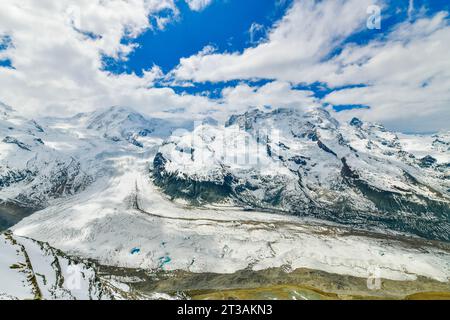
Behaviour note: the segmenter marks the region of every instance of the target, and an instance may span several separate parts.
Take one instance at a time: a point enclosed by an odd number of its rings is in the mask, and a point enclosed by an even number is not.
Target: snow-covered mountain
[[[444,164],[450,162],[450,132],[439,132],[441,133],[430,135],[416,135],[398,134],[404,150],[410,152],[418,158],[424,159],[424,165],[430,164],[432,165],[437,163]]]
[[[432,239],[449,240],[449,154],[439,141],[447,141],[445,133],[432,137],[391,134],[381,126],[354,120],[347,124],[339,123],[326,111],[318,109],[305,113],[292,110],[279,110],[267,113],[254,111],[232,117],[224,127],[209,119],[194,130],[192,121],[171,121],[147,117],[130,108],[116,107],[66,118],[25,119],[8,107],[1,105],[0,120],[0,194],[0,230],[10,228],[11,232],[0,236],[2,242],[0,268],[4,272],[15,272],[15,263],[26,272],[15,274],[18,291],[5,290],[0,282],[0,292],[6,297],[33,297],[33,285],[18,276],[34,271],[20,263],[26,260],[22,245],[39,267],[34,279],[39,282],[39,273],[50,279],[58,279],[58,273],[48,261],[58,258],[76,261],[95,271],[95,265],[82,262],[86,257],[106,266],[143,269],[152,272],[180,270],[191,272],[231,273],[245,269],[260,270],[270,268],[305,268],[366,278],[374,265],[380,270],[382,277],[395,280],[414,280],[421,276],[447,283],[450,276],[448,244],[415,238],[406,239],[391,230],[400,231]],[[78,296],[63,286],[40,287],[43,296],[50,298]],[[121,296],[127,292],[120,283],[115,283],[113,293]],[[94,291],[92,298],[107,298],[111,291]],[[101,288],[101,283],[91,281],[88,275],[85,288]],[[367,230],[360,233],[354,227]]]
[[[70,141],[67,137],[62,138],[60,134],[56,134],[53,130],[42,126],[33,120],[28,120],[16,114],[14,110],[4,105],[0,105],[0,210],[2,214],[0,218],[0,226],[14,223],[23,215],[46,206],[49,199],[55,198],[76,193],[90,183],[91,177],[83,170],[81,160],[54,144],[55,139]]]
[[[161,137],[168,137],[176,127],[168,121],[157,119],[149,119],[137,112],[123,107],[113,107],[106,110],[89,114],[81,114],[75,117],[84,120],[87,129],[94,130],[100,133],[105,138],[114,141],[118,141],[123,140],[142,148],[144,144],[138,139],[150,136]]]
[[[325,110],[317,109],[306,112],[284,109],[266,113],[255,109],[242,115],[232,116],[224,127],[206,125],[197,127],[191,134],[171,137],[160,149],[154,161],[154,180],[166,193],[175,198],[182,198],[197,204],[226,201],[251,208],[305,215],[368,229],[383,228],[415,234],[429,239],[450,240],[450,152],[446,148],[448,135],[434,136],[429,148],[440,155],[439,160],[429,154],[418,157],[412,152],[407,151],[411,144],[412,137],[404,144],[397,134],[389,132],[381,125],[365,123],[355,118],[348,124],[338,122]]]
[[[110,159],[138,148],[143,149],[145,144],[153,145],[168,135],[178,126],[167,121],[145,117],[130,108],[114,107],[92,113],[80,114],[74,117],[65,119],[52,118],[40,119],[39,122],[21,117],[11,108],[2,104],[0,110],[0,227],[11,226],[30,213],[49,206],[51,201],[75,194],[83,190],[100,177],[111,174],[108,170],[116,170],[111,164]]]

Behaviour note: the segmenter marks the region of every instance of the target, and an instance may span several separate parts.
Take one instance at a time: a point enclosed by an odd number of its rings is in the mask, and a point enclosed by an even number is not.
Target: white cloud
[[[180,64],[173,73],[174,77],[184,80],[193,80],[198,82],[209,81],[224,81],[236,79],[265,78],[296,82],[308,82],[316,80],[317,75],[326,72],[327,66],[317,64],[323,59],[338,45],[358,28],[364,28],[367,17],[366,10],[373,0],[345,0],[323,1],[306,0],[296,2],[279,23],[269,32],[267,41],[254,48],[248,48],[242,53],[198,55],[180,60]]]
[[[410,21],[412,18],[412,16],[414,12],[414,0],[409,0],[408,13],[408,17]]]
[[[266,84],[260,87],[252,87],[247,84],[243,83],[240,84],[235,87],[229,87],[222,90],[222,102],[227,105],[227,109],[231,112],[240,112],[248,107],[255,107],[262,108],[267,106],[274,108],[291,108],[314,107],[320,106],[317,100],[313,97],[313,92],[305,90],[294,90],[289,82],[283,82],[275,81]]]
[[[252,23],[250,28],[249,31],[250,39],[250,43],[254,44],[255,43],[259,42],[260,38],[264,32],[265,31],[265,27],[263,25],[253,22],[255,23]]]
[[[441,13],[431,19],[424,18],[413,23],[404,23],[398,26],[388,37],[385,41],[375,41],[365,46],[348,46],[333,62],[337,67],[336,71],[321,78],[331,85],[338,86],[355,83],[365,83],[368,87],[347,89],[334,92],[325,98],[325,101],[334,104],[362,104],[371,106],[371,109],[357,111],[360,116],[369,120],[381,122],[392,128],[404,131],[434,131],[450,128],[450,60],[447,55],[450,50],[450,27],[446,19],[446,15]],[[356,111],[347,112],[350,118]]]
[[[0,35],[9,35],[13,44],[8,48],[0,52],[2,58],[11,59],[14,69],[0,67],[0,99],[25,114],[38,115],[64,115],[117,104],[134,106],[145,112],[159,111],[170,107],[198,108],[199,106],[210,108],[215,105],[205,98],[176,95],[173,90],[151,88],[155,80],[163,75],[157,66],[145,72],[143,78],[132,74],[116,75],[103,71],[102,55],[118,59],[126,59],[128,53],[134,49],[133,43],[125,45],[121,39],[126,38],[132,39],[152,27],[149,17],[158,20],[158,12],[171,10],[173,16],[178,15],[178,10],[172,0],[112,0],[106,1],[94,0],[39,0],[2,0],[0,15]],[[168,21],[159,21],[157,27],[163,27]]]
[[[292,90],[292,85],[299,83],[325,82],[333,88],[354,84],[366,84],[367,86],[336,91],[324,98],[321,102],[336,104],[363,104],[371,106],[370,110],[355,110],[339,113],[339,117],[349,117],[355,114],[367,120],[383,122],[391,128],[407,131],[431,131],[450,128],[450,59],[450,29],[448,17],[443,13],[402,23],[381,40],[374,40],[364,45],[344,44],[349,35],[365,28],[367,17],[366,9],[374,0],[297,0],[282,19],[268,32],[265,41],[240,53],[220,53],[209,45],[196,55],[180,60],[180,64],[167,76],[156,66],[144,72],[142,77],[132,74],[116,75],[103,71],[103,55],[123,60],[136,48],[132,41],[123,42],[123,38],[133,39],[150,28],[162,28],[180,13],[173,0],[59,0],[3,0],[0,15],[0,39],[11,38],[11,44],[0,52],[0,60],[10,59],[14,68],[0,67],[0,99],[24,113],[36,115],[63,115],[117,104],[133,106],[147,112],[162,115],[161,110],[183,108],[194,117],[215,109],[220,116],[251,106],[298,106],[319,104],[309,91]],[[275,80],[259,88],[242,83],[235,87],[222,90],[223,98],[216,101],[200,96],[177,94],[170,88],[153,88],[154,82],[162,80],[187,86],[195,82],[215,82],[259,78]],[[190,1],[191,8],[200,8],[212,1]],[[336,56],[330,56],[338,48],[344,49]],[[415,6],[411,0],[409,10]]]
[[[407,21],[396,26],[392,32],[385,32],[383,40],[374,40],[361,46],[343,43],[347,37],[365,28],[367,18],[366,9],[373,1],[350,0],[320,1],[296,1],[281,21],[269,32],[267,41],[253,48],[249,48],[240,53],[221,53],[199,54],[181,60],[179,65],[171,74],[174,78],[199,82],[210,81],[216,82],[240,79],[274,79],[281,82],[300,83],[325,82],[331,87],[338,87],[357,84],[366,84],[366,87],[348,89],[335,92],[324,98],[323,103],[342,104],[362,104],[371,106],[368,110],[348,111],[339,115],[349,117],[356,114],[367,120],[383,122],[391,129],[407,131],[432,131],[450,128],[450,60],[447,55],[450,50],[450,29],[446,13],[440,13],[432,17],[425,16],[413,22]],[[340,48],[344,51],[331,59],[331,53]],[[409,13],[413,14],[414,2],[410,1],[408,7]]]
[[[196,11],[201,11],[211,4],[212,2],[212,0],[185,0],[191,10]]]

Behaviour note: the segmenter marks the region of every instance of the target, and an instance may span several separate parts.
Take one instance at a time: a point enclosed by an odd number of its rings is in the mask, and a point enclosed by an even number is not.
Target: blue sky
[[[450,63],[448,57],[450,50],[450,4],[448,0],[160,0],[115,0],[94,2],[87,0],[61,0],[49,7],[32,0],[22,0],[22,6],[15,0],[3,0],[0,16],[0,100],[26,114],[53,115],[63,116],[115,105],[126,105],[157,117],[176,116],[201,118],[207,115],[222,120],[253,107],[267,108],[288,107],[292,108],[325,107],[338,112],[335,116],[344,121],[354,116],[370,121],[383,123],[390,129],[408,132],[426,132],[450,129]],[[366,27],[374,5],[380,8],[381,29]]]
[[[187,4],[182,1],[179,2],[180,16],[163,30],[151,30],[130,41],[138,44],[138,48],[129,55],[126,61],[119,61],[105,58],[105,70],[118,74],[131,72],[141,75],[143,71],[155,65],[159,66],[164,73],[168,73],[178,65],[181,59],[194,55],[208,45],[212,46],[219,52],[241,52],[245,49],[256,45],[265,38],[267,32],[284,16],[286,12],[293,4],[293,0],[278,1],[262,0],[217,0],[200,12],[190,10]],[[344,41],[342,45],[355,44],[363,45],[375,39],[382,41],[387,34],[400,23],[407,21],[414,22],[420,15],[409,12],[411,3],[407,0],[391,0],[382,9],[382,28],[370,30],[366,28],[352,34]],[[257,86],[276,80],[268,78],[263,79],[238,79],[230,81],[204,82],[195,82],[195,86],[189,87],[170,86],[178,93],[203,94],[211,98],[219,98],[223,88],[242,82]],[[432,16],[438,12],[444,10],[449,11],[450,3],[445,0],[416,0],[412,5],[423,10],[419,17]],[[307,89],[314,92],[314,96],[320,99],[335,90],[352,87],[363,87],[365,84],[355,83],[349,86],[342,86],[335,88],[329,87],[326,83],[314,82],[297,85],[296,89]],[[370,106],[362,104],[333,105],[335,111],[370,108]],[[337,46],[328,58],[339,54],[345,46]],[[257,26],[255,33],[250,32],[252,25]]]
[[[5,50],[11,45],[11,41],[10,37],[6,36],[2,36],[1,38],[0,36],[0,52]],[[12,67],[11,62],[9,59],[0,59],[0,66],[2,66],[10,68]]]
[[[238,52],[256,44],[251,42],[250,29],[253,23],[263,26],[263,30],[256,33],[256,40],[261,40],[265,34],[285,13],[292,4],[293,0],[217,0],[200,12],[192,11],[184,1],[178,1],[180,16],[163,30],[149,30],[137,38],[128,40],[140,46],[130,54],[125,62],[106,59],[106,70],[116,73],[128,73],[133,72],[142,76],[142,71],[151,68],[154,64],[159,66],[164,72],[168,72],[177,66],[181,58],[188,57],[195,54],[207,45],[211,45],[221,52]],[[381,37],[386,34],[389,29],[408,19],[409,0],[391,0],[383,11],[382,30],[370,30],[366,29],[349,37],[347,42],[365,43],[376,37]],[[442,10],[450,11],[450,2],[446,0],[415,0],[415,6],[426,8],[428,17]]]
[[[145,33],[136,39],[129,40],[139,44],[139,48],[129,55],[128,60],[124,63],[110,63],[107,69],[116,72],[134,72],[140,75],[142,71],[151,67],[155,64],[162,68],[163,72],[168,72],[178,65],[180,58],[187,57],[195,54],[208,45],[212,45],[222,52],[227,51],[231,52],[240,51],[252,45],[249,31],[253,23],[261,24],[267,30],[284,15],[286,8],[290,6],[293,1],[287,0],[278,2],[269,0],[217,0],[200,12],[190,10],[186,3],[179,1],[180,16],[163,30],[152,30]],[[254,41],[265,35],[260,31]]]

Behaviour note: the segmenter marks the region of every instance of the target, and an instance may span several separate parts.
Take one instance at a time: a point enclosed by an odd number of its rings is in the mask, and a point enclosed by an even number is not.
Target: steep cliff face
[[[197,204],[221,201],[229,201],[253,208],[280,211],[297,215],[306,215],[364,228],[385,228],[414,234],[431,239],[450,240],[450,188],[448,156],[442,155],[439,161],[431,156],[419,157],[407,151],[400,138],[380,125],[367,123],[355,118],[348,124],[338,122],[327,111],[319,109],[304,113],[295,110],[281,109],[268,113],[256,110],[240,115],[232,116],[224,127],[206,125],[198,127],[190,134],[171,137],[160,149],[154,160],[154,181],[173,197],[183,198]]]

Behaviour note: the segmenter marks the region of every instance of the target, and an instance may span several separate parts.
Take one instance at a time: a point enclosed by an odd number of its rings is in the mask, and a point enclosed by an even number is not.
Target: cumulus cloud
[[[333,104],[362,104],[370,106],[370,109],[357,111],[363,118],[384,123],[389,127],[404,131],[434,131],[449,129],[450,117],[450,60],[447,55],[450,50],[450,27],[445,13],[440,13],[433,17],[420,19],[413,23],[408,22],[401,24],[383,41],[374,41],[364,46],[349,46],[337,57],[331,62],[338,67],[336,71],[323,77],[323,81],[335,86],[340,86],[355,83],[363,83],[367,86],[335,91],[325,98],[326,102]]]
[[[63,115],[117,104],[130,105],[152,114],[165,115],[162,110],[182,109],[197,117],[213,112],[218,117],[253,106],[292,107],[326,105],[367,105],[371,108],[341,112],[337,115],[343,119],[356,115],[366,120],[382,122],[390,128],[405,131],[433,131],[450,128],[450,58],[450,30],[448,13],[442,12],[432,16],[413,11],[414,1],[404,2],[410,18],[372,40],[359,45],[348,41],[349,37],[366,29],[367,9],[374,0],[295,0],[284,16],[270,29],[266,27],[264,40],[240,52],[218,52],[217,48],[207,46],[197,54],[180,60],[179,65],[166,76],[157,65],[144,71],[142,76],[131,74],[112,74],[104,70],[104,57],[125,60],[136,47],[133,39],[151,28],[163,28],[180,14],[173,0],[59,0],[3,0],[0,15],[0,61],[10,61],[6,66],[0,66],[0,99],[24,113],[32,114]],[[178,94],[169,87],[161,88],[161,84],[172,85],[194,86],[196,82],[216,82],[220,84],[232,80],[246,80],[264,79],[272,80],[259,87],[241,82],[236,86],[223,89],[221,98],[213,100],[201,95]],[[298,83],[304,86],[320,82],[336,90],[321,99],[314,98],[313,92],[294,89]],[[210,4],[210,0],[187,0],[191,10],[200,10]],[[261,26],[254,24],[250,34],[261,31]],[[377,4],[384,6],[389,5],[381,0]]]
[[[306,90],[294,90],[289,82],[274,81],[259,87],[255,86],[251,86],[245,83],[241,83],[235,87],[229,87],[222,90],[222,102],[229,106],[226,108],[232,112],[239,112],[248,107],[255,107],[262,108],[266,107],[277,108],[292,108],[313,107],[317,107],[320,105],[313,92]]]
[[[207,55],[201,54],[182,59],[179,65],[173,72],[173,76],[179,79],[201,82],[206,81],[224,81],[236,79],[266,78],[297,82],[312,82],[317,79],[317,75],[326,72],[327,66],[317,64],[322,60],[337,46],[356,30],[364,27],[367,17],[366,10],[373,0],[345,0],[323,1],[307,0],[303,1],[296,1],[283,18],[273,28],[268,34],[268,40],[256,47],[247,49],[242,53],[218,53]]]
[[[182,106],[188,109],[191,105],[196,106],[211,107],[211,103],[203,97],[189,97],[177,95],[173,90],[153,88],[153,84],[162,74],[158,66],[145,71],[142,77],[132,74],[117,75],[104,71],[104,56],[116,59],[124,59],[136,47],[132,40],[143,32],[153,28],[164,28],[167,17],[179,15],[173,0],[135,0],[131,1],[119,0],[102,1],[98,0],[62,0],[58,1],[46,0],[3,0],[0,15],[0,35],[9,39],[11,43],[6,49],[0,52],[2,59],[10,59],[13,68],[0,67],[0,99],[25,114],[42,115],[64,115],[118,104],[135,106],[146,112],[150,112],[168,107]],[[163,18],[159,17],[159,12],[164,12]]]
[[[335,91],[321,100],[324,104],[355,105],[368,105],[371,109],[353,110],[342,113],[340,117],[349,117],[356,114],[365,119],[384,123],[391,129],[406,131],[434,131],[450,128],[450,82],[450,60],[448,54],[450,47],[448,13],[442,12],[432,16],[424,16],[420,19],[406,21],[395,26],[393,30],[386,30],[384,35],[362,45],[357,45],[346,40],[354,34],[366,29],[367,9],[373,1],[356,0],[320,1],[306,0],[295,2],[288,12],[269,32],[267,40],[255,47],[246,49],[242,52],[199,54],[181,60],[179,66],[171,72],[174,78],[186,81],[202,82],[207,81],[217,82],[238,79],[269,79],[296,84],[324,83],[333,88],[352,87],[344,90]],[[411,1],[405,5],[411,18],[415,2]],[[243,91],[244,99],[248,91]],[[388,6],[379,1],[379,5]]]
[[[191,10],[196,11],[201,11],[212,3],[212,0],[185,0]]]

